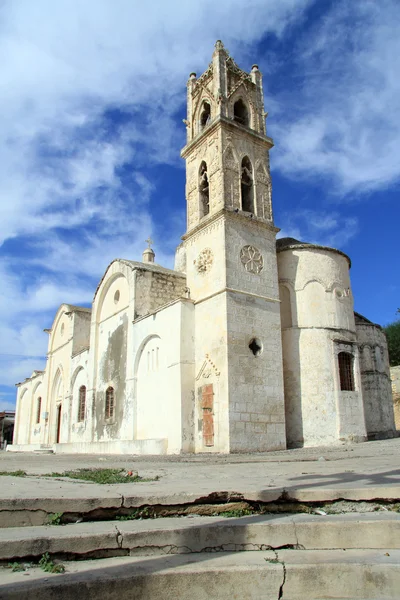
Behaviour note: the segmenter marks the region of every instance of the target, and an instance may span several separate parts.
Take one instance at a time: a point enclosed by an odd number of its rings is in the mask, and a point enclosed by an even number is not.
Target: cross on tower
[[[151,245],[154,243],[150,236],[144,241],[148,244],[148,248],[151,249]]]

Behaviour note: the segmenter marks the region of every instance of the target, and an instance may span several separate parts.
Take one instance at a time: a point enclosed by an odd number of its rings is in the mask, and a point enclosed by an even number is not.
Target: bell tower
[[[186,159],[187,227],[188,232],[197,226],[206,217],[224,208],[229,210],[242,211],[272,224],[271,189],[269,167],[269,150],[274,143],[266,134],[262,76],[256,64],[249,74],[239,68],[223,46],[221,42],[217,41],[211,64],[199,78],[192,72],[187,85],[188,92],[187,109],[187,144],[182,152],[182,157]],[[203,159],[198,163],[199,155]]]
[[[181,154],[186,161],[187,228],[180,251],[186,254],[187,284],[195,304],[196,406],[196,424],[195,451],[233,452],[280,449],[286,447],[285,433],[281,334],[275,237],[278,230],[273,224],[269,154],[274,142],[266,134],[262,76],[256,64],[249,74],[238,67],[221,42],[217,41],[210,66],[199,78],[192,72],[187,83],[187,143]]]

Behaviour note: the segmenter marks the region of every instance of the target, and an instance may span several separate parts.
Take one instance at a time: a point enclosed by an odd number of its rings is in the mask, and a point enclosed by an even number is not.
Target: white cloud
[[[278,237],[292,237],[299,240],[320,245],[336,248],[342,248],[358,233],[358,222],[357,218],[349,216],[345,217],[336,212],[303,210],[297,212],[293,212],[284,216],[285,227],[280,232]]]
[[[332,8],[304,37],[296,51],[297,61],[294,84],[296,88],[296,106],[292,98],[282,94],[280,105],[281,114],[271,122],[271,132],[279,141],[274,164],[286,174],[304,178],[326,176],[332,179],[332,192],[339,194],[366,192],[388,186],[399,179],[400,171],[400,61],[400,37],[398,33],[398,24],[400,20],[400,4],[393,0],[347,2],[343,0],[332,4]]]

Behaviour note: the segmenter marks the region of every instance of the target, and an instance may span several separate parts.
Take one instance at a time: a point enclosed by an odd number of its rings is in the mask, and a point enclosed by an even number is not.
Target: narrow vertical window
[[[42,398],[40,397],[38,397],[37,402],[36,423],[38,424],[40,423],[40,419],[41,409]]]
[[[207,165],[205,161],[202,161],[199,172],[199,184],[200,206],[200,218],[201,218],[209,214],[209,202],[210,198],[209,191],[209,183],[207,169]]]
[[[254,213],[254,194],[253,177],[252,166],[250,161],[247,156],[242,159],[241,174],[241,186],[242,208],[243,211]]]
[[[79,389],[79,393],[78,414],[78,422],[80,422],[84,421],[85,417],[86,392],[86,387],[82,385]]]
[[[351,354],[346,352],[340,352],[338,355],[339,375],[340,379],[340,387],[342,391],[354,391],[355,389],[354,383],[353,364],[353,358]]]
[[[113,387],[109,387],[106,391],[105,413],[105,418],[108,419],[114,417],[115,405],[114,393],[114,389]]]

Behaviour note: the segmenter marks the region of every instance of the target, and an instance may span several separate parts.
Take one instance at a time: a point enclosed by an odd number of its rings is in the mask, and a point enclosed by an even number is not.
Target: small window
[[[77,417],[78,422],[81,422],[85,420],[85,415],[86,393],[86,387],[82,385],[79,389],[79,393],[78,414],[78,419]]]
[[[241,174],[241,188],[242,210],[247,212],[254,213],[254,197],[253,176],[253,172],[251,162],[247,156],[242,159]]]
[[[114,417],[115,406],[114,393],[114,389],[113,387],[109,387],[106,391],[105,413],[105,419],[109,419]]]
[[[210,123],[211,119],[211,108],[209,103],[205,101],[202,106],[202,108],[200,116],[200,130],[202,130]]]
[[[42,399],[41,397],[38,397],[37,402],[36,423],[37,424],[41,423],[40,422],[41,407]]]
[[[242,99],[239,99],[234,105],[234,121],[246,126],[249,126],[249,117],[248,110],[245,104]]]
[[[354,385],[353,364],[353,357],[350,353],[344,352],[340,352],[338,355],[338,359],[340,382],[340,387],[342,391],[354,391],[355,389]]]

